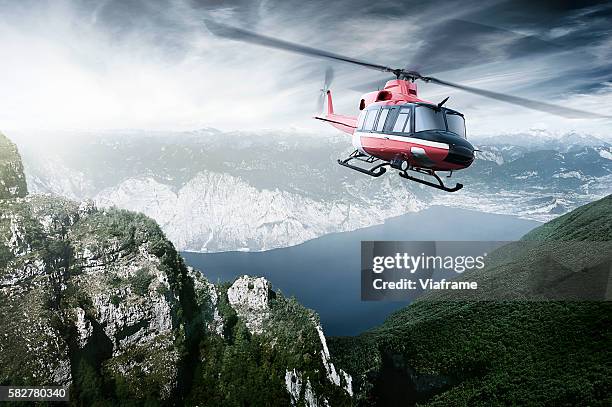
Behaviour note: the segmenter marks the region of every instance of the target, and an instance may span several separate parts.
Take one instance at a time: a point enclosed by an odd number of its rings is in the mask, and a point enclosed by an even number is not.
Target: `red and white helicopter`
[[[429,76],[424,76],[413,70],[384,66],[267,36],[210,20],[205,20],[206,26],[213,34],[231,39],[315,57],[349,63],[395,75],[395,79],[387,81],[383,89],[363,94],[358,103],[359,117],[334,113],[331,92],[329,88],[333,75],[332,69],[327,68],[323,92],[327,99],[327,115],[314,117],[329,123],[336,128],[351,135],[355,151],[346,159],[338,160],[338,164],[377,178],[384,174],[387,166],[397,169],[401,177],[432,187],[450,192],[458,191],[464,186],[459,183],[451,187],[445,185],[437,172],[449,172],[448,177],[455,171],[469,167],[474,160],[475,147],[467,141],[464,115],[444,106],[449,97],[437,104],[420,99],[417,93],[416,80],[454,88],[528,108],[568,118],[610,118],[599,114],[462,85],[445,81]],[[413,173],[431,176],[435,182],[415,177]],[[356,162],[370,164],[369,168],[357,167]]]

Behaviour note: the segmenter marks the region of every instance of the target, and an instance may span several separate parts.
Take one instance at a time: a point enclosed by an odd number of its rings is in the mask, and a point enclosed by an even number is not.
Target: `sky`
[[[254,0],[198,1],[194,0],[12,1],[0,0],[0,90],[0,129],[4,131],[87,131],[124,129],[185,130],[212,127],[224,130],[297,129],[315,133],[331,131],[324,124],[312,119],[326,68],[333,65],[336,77],[331,87],[337,112],[356,116],[360,94],[390,78],[382,73],[342,63],[331,62],[220,38],[207,29],[204,19],[212,19],[275,37],[393,67],[406,67],[450,81],[582,109],[612,116],[612,4],[608,2],[570,1],[473,1],[332,1]],[[574,131],[612,140],[611,119],[566,119],[434,85],[419,83],[419,97],[436,102],[450,95],[447,106],[465,113],[469,134],[494,135],[543,130],[553,135]]]

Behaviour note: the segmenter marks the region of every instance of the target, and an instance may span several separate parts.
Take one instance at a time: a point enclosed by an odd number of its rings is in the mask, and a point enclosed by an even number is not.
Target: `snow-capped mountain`
[[[225,133],[210,128],[194,132],[149,134],[134,132],[99,136],[89,135],[69,139],[61,145],[21,142],[29,188],[36,193],[51,193],[75,199],[93,198],[101,206],[116,206],[145,213],[158,221],[170,239],[181,250],[200,251],[263,250],[294,245],[325,234],[352,230],[381,223],[386,219],[435,204],[517,215],[539,220],[546,220],[610,193],[612,186],[612,145],[593,137],[574,134],[541,142],[532,134],[513,137],[492,137],[473,140],[480,150],[473,167],[452,176],[466,187],[458,193],[449,194],[404,181],[392,171],[381,178],[374,179],[338,166],[335,161],[351,152],[350,142],[343,135],[318,137],[291,132]]]

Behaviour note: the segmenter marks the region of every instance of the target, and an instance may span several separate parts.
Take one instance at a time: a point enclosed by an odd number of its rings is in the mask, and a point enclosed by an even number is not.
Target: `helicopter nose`
[[[461,165],[467,167],[473,162],[474,158],[474,148],[468,143],[465,145],[452,144],[449,148],[449,152],[445,160],[446,161],[455,164]]]

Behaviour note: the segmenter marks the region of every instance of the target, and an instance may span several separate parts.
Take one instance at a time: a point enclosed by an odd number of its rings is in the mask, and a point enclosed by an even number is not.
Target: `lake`
[[[361,302],[360,285],[360,275],[361,263],[360,249],[362,240],[471,241],[503,241],[516,240],[541,223],[505,215],[499,215],[446,207],[437,206],[389,219],[383,224],[348,232],[330,234],[295,246],[262,252],[182,253],[187,264],[201,271],[212,282],[232,281],[237,277],[245,274],[264,277],[272,283],[275,290],[279,290],[286,296],[295,296],[300,303],[316,311],[319,315],[326,334],[334,336],[355,335],[382,323],[391,313],[407,305],[407,302]]]

